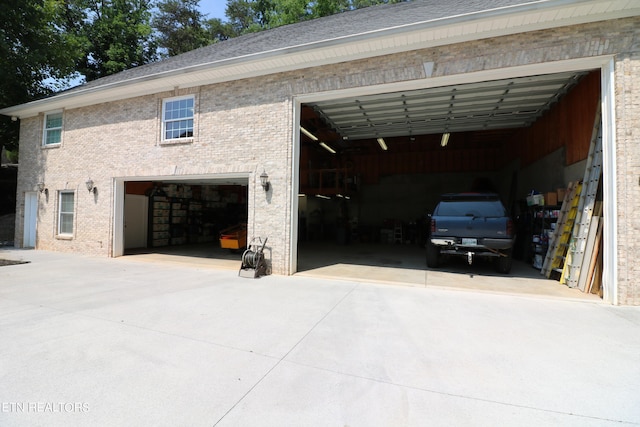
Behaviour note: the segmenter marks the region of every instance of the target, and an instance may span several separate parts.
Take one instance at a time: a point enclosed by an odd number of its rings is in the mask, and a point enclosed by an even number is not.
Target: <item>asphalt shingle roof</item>
[[[280,51],[296,47],[363,34],[386,29],[476,13],[496,9],[545,1],[499,0],[417,0],[409,2],[374,6],[280,27],[256,33],[248,34],[204,47],[154,63],[148,64],[105,77],[66,91],[68,93],[78,89],[87,89],[136,78],[168,72],[192,66],[231,60],[272,51]]]

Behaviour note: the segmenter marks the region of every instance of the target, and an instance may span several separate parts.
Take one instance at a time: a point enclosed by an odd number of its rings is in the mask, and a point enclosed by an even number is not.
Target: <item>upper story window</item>
[[[174,98],[167,99],[163,101],[163,141],[174,141],[192,138],[194,126],[194,96]]]
[[[45,113],[44,122],[44,126],[43,145],[47,146],[52,145],[60,144],[62,139],[63,112]]]
[[[63,191],[59,193],[59,207],[58,230],[58,235],[65,235],[69,236],[73,234],[74,216],[74,191]]]

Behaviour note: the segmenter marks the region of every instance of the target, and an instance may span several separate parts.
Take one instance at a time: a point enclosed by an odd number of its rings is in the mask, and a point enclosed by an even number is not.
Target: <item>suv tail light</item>
[[[513,222],[510,218],[507,222],[506,227],[506,235],[508,236],[512,236],[514,231]]]
[[[433,234],[436,230],[436,223],[435,219],[431,219],[431,231]]]

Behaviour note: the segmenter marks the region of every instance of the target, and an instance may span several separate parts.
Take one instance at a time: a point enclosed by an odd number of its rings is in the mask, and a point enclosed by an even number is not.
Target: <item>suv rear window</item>
[[[461,216],[484,217],[502,217],[506,216],[505,208],[499,200],[452,200],[450,201],[441,201],[435,210],[434,215],[443,216]]]

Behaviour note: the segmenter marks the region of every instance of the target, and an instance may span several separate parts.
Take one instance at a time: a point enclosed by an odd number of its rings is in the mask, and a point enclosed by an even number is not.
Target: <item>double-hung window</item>
[[[44,121],[44,126],[43,145],[46,146],[61,144],[62,138],[63,114],[60,110],[60,112],[54,112],[45,114]]]
[[[195,100],[194,96],[186,96],[188,97],[171,98],[163,101],[162,123],[163,125],[163,141],[179,141],[193,138],[194,120],[194,108]]]
[[[59,193],[59,207],[58,230],[58,234],[61,235],[69,236],[73,235],[74,217],[74,191],[63,191]]]

